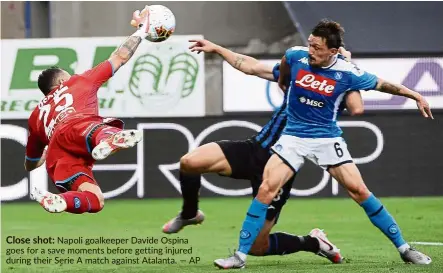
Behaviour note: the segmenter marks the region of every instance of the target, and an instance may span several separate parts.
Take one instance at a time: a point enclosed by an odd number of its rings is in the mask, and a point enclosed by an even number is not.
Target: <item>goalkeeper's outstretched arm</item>
[[[147,34],[147,30],[149,27],[149,10],[147,5],[142,11],[135,11],[133,15],[133,20],[137,20],[137,31],[126,39],[111,55],[109,59],[114,69],[114,73],[122,66],[127,63],[134,54],[141,42],[146,38]]]

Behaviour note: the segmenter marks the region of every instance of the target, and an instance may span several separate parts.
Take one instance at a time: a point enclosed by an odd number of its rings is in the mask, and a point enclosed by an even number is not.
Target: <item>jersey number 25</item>
[[[45,129],[46,137],[50,138],[53,132],[54,127],[56,124],[58,114],[56,114],[65,110],[73,104],[73,98],[72,94],[68,93],[63,93],[68,90],[68,87],[61,85],[60,88],[53,93],[53,101],[56,106],[54,109],[54,114],[55,118],[53,118],[48,124],[48,117],[51,112],[51,104],[46,104],[39,106],[40,110],[39,115],[40,122],[43,117],[43,122]],[[59,105],[64,98],[66,104],[62,105]]]

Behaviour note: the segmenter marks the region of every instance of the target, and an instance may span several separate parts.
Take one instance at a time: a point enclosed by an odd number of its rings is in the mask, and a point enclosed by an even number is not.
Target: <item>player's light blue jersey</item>
[[[374,89],[377,83],[377,78],[373,75],[361,70],[353,64],[340,57],[336,57],[333,63],[329,67],[319,68],[310,66],[308,60],[308,48],[304,47],[295,47],[290,49],[285,53],[286,61],[290,68],[290,84],[287,101],[287,124],[282,134],[291,135],[303,138],[331,138],[341,136],[342,132],[336,121],[340,105],[347,91],[358,90],[369,90]]]

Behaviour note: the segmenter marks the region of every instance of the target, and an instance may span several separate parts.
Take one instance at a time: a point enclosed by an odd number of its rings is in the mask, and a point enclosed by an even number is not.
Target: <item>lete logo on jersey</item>
[[[302,69],[301,68],[297,74],[295,84],[299,87],[327,96],[332,96],[336,85],[336,81],[319,75],[314,74]]]

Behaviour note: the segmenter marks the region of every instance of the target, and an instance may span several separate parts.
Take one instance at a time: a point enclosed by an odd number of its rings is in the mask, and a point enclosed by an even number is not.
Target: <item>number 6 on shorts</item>
[[[335,151],[337,155],[339,158],[343,157],[343,151],[340,147],[340,143],[336,142],[334,144]]]

